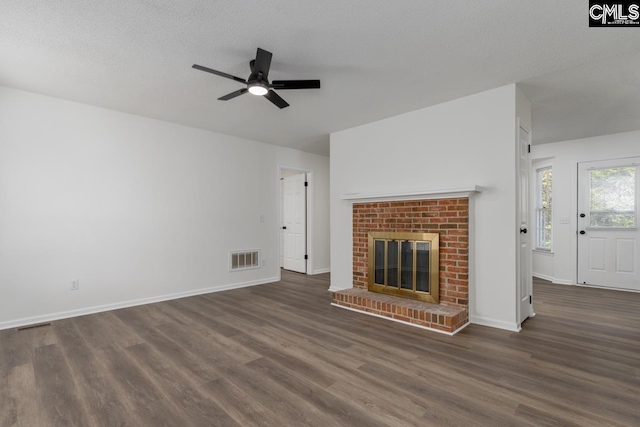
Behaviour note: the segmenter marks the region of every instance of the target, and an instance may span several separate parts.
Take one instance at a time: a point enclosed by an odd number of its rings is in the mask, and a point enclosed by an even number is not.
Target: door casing
[[[282,196],[281,193],[282,189],[280,184],[282,175],[282,171],[294,171],[306,174],[308,183],[306,201],[306,214],[307,218],[306,231],[306,252],[308,256],[307,265],[307,270],[306,274],[310,275],[314,274],[314,225],[314,197],[315,189],[314,172],[313,170],[285,164],[278,164],[276,168],[276,199],[279,207],[280,205]],[[278,247],[277,253],[279,257],[274,262],[278,265],[277,272],[278,281],[281,279],[280,256],[281,256],[282,246],[280,243],[282,220],[282,210],[279,208],[278,226],[276,228]]]
[[[531,269],[532,263],[530,215],[530,185],[529,185],[531,165],[529,152],[532,139],[531,130],[517,118],[516,145],[516,192],[517,206],[516,213],[517,237],[516,241],[517,252],[516,259],[517,313],[517,321],[519,325],[528,318],[535,316],[532,303],[533,296],[532,287],[532,273]]]

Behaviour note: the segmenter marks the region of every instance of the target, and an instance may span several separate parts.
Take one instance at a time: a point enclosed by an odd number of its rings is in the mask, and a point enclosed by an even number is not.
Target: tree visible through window
[[[634,228],[636,217],[636,190],[635,167],[621,167],[590,170],[590,227],[615,228]]]
[[[536,214],[536,248],[550,251],[552,247],[552,168],[550,167],[541,168],[536,170],[537,193]]]

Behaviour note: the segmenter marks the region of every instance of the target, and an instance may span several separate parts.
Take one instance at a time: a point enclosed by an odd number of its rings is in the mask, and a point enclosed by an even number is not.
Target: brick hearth
[[[371,292],[363,289],[354,288],[334,293],[334,303],[341,306],[402,321],[421,326],[441,330],[447,332],[453,332],[467,323],[467,310],[462,307],[458,307],[441,304],[435,304]]]
[[[365,203],[353,203],[353,289],[333,293],[333,302],[338,305],[448,332],[453,332],[468,322],[469,234],[469,199],[465,197],[424,200]],[[440,245],[440,304],[426,303],[367,291],[368,285],[368,235],[370,231],[389,232],[439,233]]]

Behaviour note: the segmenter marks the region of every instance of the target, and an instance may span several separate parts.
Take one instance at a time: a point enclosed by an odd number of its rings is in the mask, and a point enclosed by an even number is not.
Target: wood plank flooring
[[[536,317],[528,320],[520,334],[472,325],[453,338],[329,306],[328,275],[309,277],[283,271],[282,282],[57,321],[52,326],[19,332],[0,331],[0,426],[475,426],[640,426],[640,294],[554,285],[536,279],[534,285]]]

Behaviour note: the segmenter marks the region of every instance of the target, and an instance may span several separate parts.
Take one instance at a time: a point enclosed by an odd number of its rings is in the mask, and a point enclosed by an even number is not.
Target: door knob
[[[524,233],[525,235],[527,233],[527,229],[525,228],[521,228],[520,231],[520,233]]]
[[[584,218],[586,215],[583,213],[581,213],[580,216],[582,218]]]
[[[582,229],[579,233],[582,235],[584,235],[586,232],[583,230]]]

